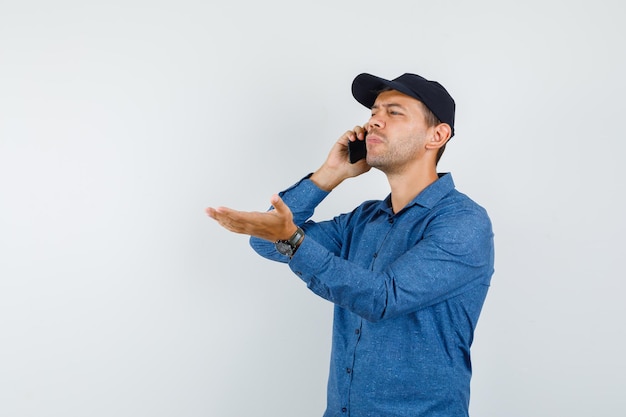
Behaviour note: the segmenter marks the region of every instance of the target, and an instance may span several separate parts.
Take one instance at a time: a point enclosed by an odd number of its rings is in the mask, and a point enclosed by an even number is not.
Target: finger
[[[290,210],[288,207],[280,197],[278,194],[274,194],[271,198],[270,200],[277,214],[284,216],[290,214]]]
[[[205,209],[206,214],[210,217],[216,220],[223,217],[228,214],[229,211],[234,211],[224,207],[212,208],[214,207],[209,207]]]
[[[366,130],[365,125],[363,126],[355,126],[354,130],[356,137],[360,140],[364,140],[366,132]]]
[[[214,219],[215,219],[216,212],[214,208],[210,207],[209,207],[205,209],[206,214],[210,217]]]
[[[212,218],[217,221],[219,225],[225,228],[230,231],[240,233],[241,227],[240,223],[236,217],[237,212],[233,210],[222,207],[216,208],[207,208],[206,213]]]
[[[347,142],[352,142],[356,140],[357,140],[357,136],[353,130],[347,130],[341,137],[343,144],[347,145],[349,143]]]

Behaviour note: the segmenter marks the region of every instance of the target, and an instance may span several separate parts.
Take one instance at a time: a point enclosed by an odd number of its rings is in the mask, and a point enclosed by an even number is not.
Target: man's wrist
[[[304,231],[298,226],[296,230],[288,239],[282,240],[278,240],[275,242],[275,246],[278,252],[291,258],[292,258],[304,239]]]

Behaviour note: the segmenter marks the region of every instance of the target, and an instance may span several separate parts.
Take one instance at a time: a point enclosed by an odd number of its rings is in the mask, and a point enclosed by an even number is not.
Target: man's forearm
[[[346,178],[344,178],[331,169],[323,166],[313,173],[309,179],[322,190],[329,192],[338,186]]]

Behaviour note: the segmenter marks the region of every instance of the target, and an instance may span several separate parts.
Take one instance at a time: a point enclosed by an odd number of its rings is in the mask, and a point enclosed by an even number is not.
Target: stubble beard
[[[392,144],[388,140],[377,146],[386,146],[383,152],[375,153],[368,152],[366,158],[367,164],[387,174],[397,174],[402,172],[408,164],[417,158],[422,141],[423,142],[422,138],[408,138],[403,140],[399,140]]]

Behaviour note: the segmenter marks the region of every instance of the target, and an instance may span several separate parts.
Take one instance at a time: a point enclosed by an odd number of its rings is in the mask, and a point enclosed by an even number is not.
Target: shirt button
[[[373,256],[373,258],[377,258],[378,255],[379,254],[375,253],[371,256]]]
[[[352,370],[350,369],[352,368],[346,368],[346,372],[349,374],[350,374]]]
[[[389,223],[392,224],[394,223],[394,220],[391,216],[388,220]]]
[[[355,332],[356,335],[359,335],[360,333],[360,329],[356,329]]]
[[[344,407],[341,409],[342,413],[346,413],[347,412],[347,408],[345,407]]]

